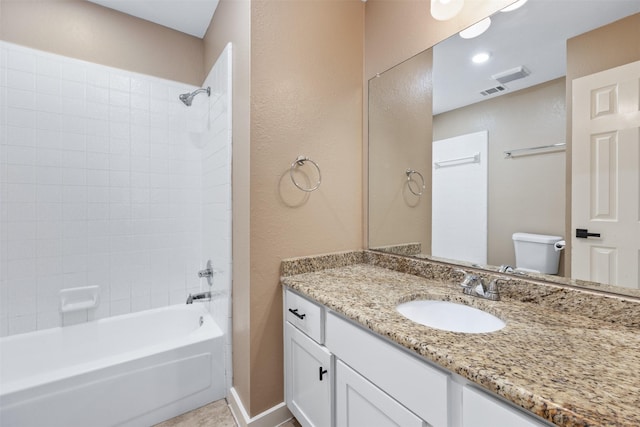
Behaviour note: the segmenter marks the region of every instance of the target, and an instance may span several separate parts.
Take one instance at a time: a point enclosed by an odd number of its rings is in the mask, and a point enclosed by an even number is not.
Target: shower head
[[[197,94],[205,92],[207,93],[207,96],[210,96],[210,87],[206,87],[208,88],[201,88],[194,91],[190,93],[181,94],[179,95],[179,99],[187,106],[191,106],[192,104],[193,99]]]

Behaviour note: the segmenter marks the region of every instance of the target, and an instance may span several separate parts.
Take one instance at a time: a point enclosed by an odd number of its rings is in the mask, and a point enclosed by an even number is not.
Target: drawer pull
[[[290,312],[300,319],[304,319],[306,315],[307,314],[300,314],[298,313],[298,309],[293,309],[289,308],[288,311]]]
[[[327,373],[328,372],[325,368],[324,371],[321,365],[319,368],[319,380],[322,381],[323,379],[323,375]]]

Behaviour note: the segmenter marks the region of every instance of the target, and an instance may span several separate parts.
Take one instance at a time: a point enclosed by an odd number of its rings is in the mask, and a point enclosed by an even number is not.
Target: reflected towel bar
[[[434,162],[435,169],[443,167],[456,166],[464,164],[475,163],[480,163],[480,154],[479,152],[472,156],[464,157],[454,159],[438,161]]]
[[[510,150],[504,151],[505,158],[509,158],[526,155],[535,154],[541,154],[548,153],[565,150],[566,146],[566,143],[558,143],[549,145],[533,147],[517,149]]]

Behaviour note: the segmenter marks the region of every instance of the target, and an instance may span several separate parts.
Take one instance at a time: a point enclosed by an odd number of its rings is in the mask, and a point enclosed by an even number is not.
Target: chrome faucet
[[[515,270],[512,266],[508,265],[501,265],[498,270],[498,272],[503,273],[511,273],[515,271]]]
[[[494,301],[500,300],[499,290],[497,278],[492,280],[489,285],[485,285],[483,278],[475,274],[468,273],[463,270],[457,270],[455,271],[464,274],[464,278],[460,285],[463,289],[464,294],[487,299]]]
[[[187,299],[186,304],[192,304],[194,300],[210,300],[212,296],[211,292],[207,291],[206,292],[202,292],[191,294],[189,294]]]

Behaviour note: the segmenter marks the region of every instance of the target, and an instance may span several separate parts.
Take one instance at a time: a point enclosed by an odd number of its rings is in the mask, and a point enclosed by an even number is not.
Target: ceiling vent
[[[506,86],[500,85],[481,91],[480,93],[481,95],[486,96],[491,95],[502,92],[507,90]]]
[[[502,84],[505,84],[509,82],[523,78],[530,75],[530,71],[523,66],[519,66],[493,75],[490,77]]]

